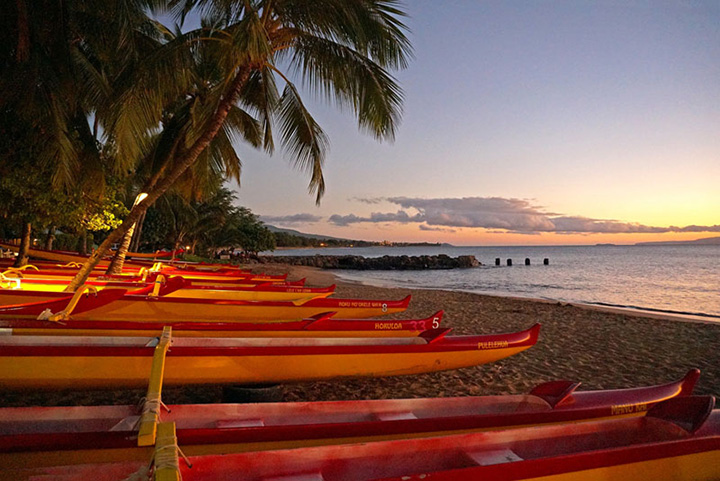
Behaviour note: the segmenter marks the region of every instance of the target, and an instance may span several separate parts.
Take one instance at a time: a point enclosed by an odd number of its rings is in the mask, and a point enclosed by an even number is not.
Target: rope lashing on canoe
[[[182,476],[180,472],[179,460],[181,456],[189,468],[193,468],[187,456],[182,451],[178,445],[175,429],[175,423],[170,423],[162,423],[158,425],[158,434],[156,446],[151,460],[146,466],[126,477],[122,481],[147,481],[150,479],[157,481],[182,481]]]
[[[161,400],[161,393],[147,393],[147,396],[142,397],[138,403],[138,410],[140,411],[140,415],[134,425],[133,430],[139,429],[141,422],[145,419],[152,416],[158,419],[160,418],[161,409],[164,408],[168,413],[170,410],[166,404]]]
[[[80,300],[83,294],[90,293],[97,295],[98,291],[96,287],[84,284],[76,291],[66,307],[66,308],[54,314],[49,309],[45,309],[37,318],[37,320],[45,320],[55,322],[63,321],[68,319]]]
[[[154,351],[147,393],[143,403],[142,412],[138,421],[138,446],[150,446],[156,443],[156,439],[158,424],[160,420],[160,410],[164,405],[161,399],[162,387],[166,354],[172,340],[172,328],[169,326],[165,326]]]
[[[173,481],[182,480],[179,463],[179,458],[182,457],[188,468],[192,468],[192,465],[187,457],[182,451],[178,445],[177,441],[175,423],[162,423],[158,425],[158,433],[157,440],[152,462],[153,479],[156,481]]]

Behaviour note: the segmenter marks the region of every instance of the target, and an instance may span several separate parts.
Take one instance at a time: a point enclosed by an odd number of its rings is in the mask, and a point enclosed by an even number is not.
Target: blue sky
[[[244,164],[240,202],[275,225],[348,238],[441,241],[463,244],[554,244],[686,239],[718,235],[720,216],[720,1],[425,1],[405,2],[415,57],[408,69],[396,75],[405,92],[404,118],[393,143],[380,143],[358,131],[352,115],[317,101],[307,102],[332,142],[326,168],[327,192],[319,208],[307,191],[307,177],[292,168],[280,151],[271,157],[238,145]]]

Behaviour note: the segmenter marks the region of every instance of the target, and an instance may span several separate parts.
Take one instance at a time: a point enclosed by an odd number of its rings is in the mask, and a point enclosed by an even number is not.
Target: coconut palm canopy
[[[38,0],[17,0],[13,14],[2,17],[3,69],[0,109],[13,112],[32,125],[45,146],[34,161],[53,165],[55,186],[75,186],[83,168],[137,180],[148,195],[132,209],[122,226],[111,233],[69,288],[74,290],[112,244],[118,241],[150,205],[179,180],[193,182],[218,175],[239,177],[241,162],[233,146],[242,141],[272,152],[278,143],[310,178],[310,192],[321,198],[324,190],[323,165],[329,141],[300,94],[301,89],[317,93],[321,98],[355,113],[359,128],[381,140],[393,138],[401,115],[402,93],[391,72],[405,67],[411,52],[400,6],[396,1],[350,0],[170,0],[132,0],[104,2],[73,0],[61,3]],[[188,15],[200,16],[200,29],[174,32],[151,18],[148,13],[170,13],[180,25]]]

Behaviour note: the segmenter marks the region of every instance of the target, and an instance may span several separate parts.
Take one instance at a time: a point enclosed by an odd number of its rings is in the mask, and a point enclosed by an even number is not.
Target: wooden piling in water
[[[501,260],[500,258],[496,258],[495,260],[495,264],[496,266],[500,266],[501,264]]]
[[[512,259],[507,259],[507,266],[512,266]]]
[[[548,258],[544,258],[543,263],[545,265],[549,265],[549,260]]]
[[[525,264],[526,266],[530,266],[531,264],[530,258],[525,258]]]

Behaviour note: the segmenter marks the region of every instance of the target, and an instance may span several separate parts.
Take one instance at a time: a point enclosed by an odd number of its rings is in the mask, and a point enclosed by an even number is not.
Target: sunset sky
[[[341,112],[308,94],[310,108],[330,138],[331,148],[326,165],[327,192],[319,208],[307,191],[308,177],[292,168],[280,151],[271,157],[239,145],[245,168],[238,201],[272,225],[351,239],[444,242],[460,245],[632,243],[642,241],[693,239],[720,235],[720,2],[713,0],[423,1],[405,2],[415,57],[408,69],[396,75],[405,92],[404,114],[395,142],[381,144],[358,130],[351,112]]]

